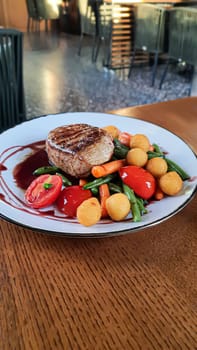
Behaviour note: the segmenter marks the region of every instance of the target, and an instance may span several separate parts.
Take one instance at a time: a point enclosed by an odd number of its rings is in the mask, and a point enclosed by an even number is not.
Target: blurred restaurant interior
[[[8,88],[1,91],[1,114],[11,115],[10,121],[2,122],[1,129],[5,129],[13,124],[39,115],[71,111],[94,111],[101,112],[125,106],[140,105],[196,95],[197,91],[196,65],[197,61],[197,1],[187,0],[148,1],[110,0],[71,0],[62,2],[57,0],[18,0],[14,6],[12,0],[2,0],[0,4],[0,62],[4,71],[1,78]],[[15,68],[11,72],[17,71],[17,82],[13,82],[10,69],[8,77],[5,73],[4,65],[7,69],[11,62]],[[12,116],[11,107],[15,102],[18,116]],[[8,102],[10,98],[14,102]]]

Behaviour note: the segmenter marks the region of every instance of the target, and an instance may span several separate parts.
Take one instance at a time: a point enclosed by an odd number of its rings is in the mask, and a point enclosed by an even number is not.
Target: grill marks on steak
[[[70,124],[72,125],[62,126],[57,128],[49,132],[46,142],[46,149],[50,162],[69,174],[76,177],[84,177],[89,176],[92,166],[101,164],[107,162],[111,157],[113,153],[114,147],[113,141],[110,135],[103,129],[85,124]]]
[[[73,154],[78,153],[76,152],[82,151],[88,146],[94,143],[95,140],[99,141],[99,140],[103,135],[103,130],[99,128],[90,126],[86,124],[74,124],[72,125],[71,125],[59,127],[51,131],[48,136],[48,142],[53,145],[57,148],[61,149],[63,152],[67,152]]]

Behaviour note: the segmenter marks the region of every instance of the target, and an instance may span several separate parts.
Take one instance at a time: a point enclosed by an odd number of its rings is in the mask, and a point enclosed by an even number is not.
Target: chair
[[[96,49],[96,41],[98,33],[98,16],[96,19],[95,13],[93,10],[92,6],[92,2],[89,0],[78,0],[78,4],[80,16],[80,22],[81,32],[78,50],[78,54],[80,57],[82,48],[82,44],[84,37],[84,35],[88,35],[92,37],[93,37],[92,56],[92,62],[96,61],[95,51]],[[96,21],[97,19],[97,23],[96,25]]]
[[[93,38],[92,51],[92,62],[96,62],[98,55],[100,47],[101,41],[105,39],[108,34],[107,28],[109,28],[109,15],[108,17],[109,11],[106,10],[111,10],[111,5],[103,3],[103,0],[78,0],[78,4],[80,16],[81,33],[78,50],[78,55],[81,55],[82,45],[84,35],[88,35]]]
[[[93,7],[94,13],[95,13],[96,23],[95,22],[96,29],[95,27],[96,35],[96,44],[95,57],[95,61],[96,61],[100,48],[102,42],[104,50],[103,65],[107,66],[106,57],[107,56],[105,56],[108,51],[110,44],[111,40],[112,24],[112,15],[113,7],[112,3],[109,3],[100,1],[99,6],[98,5],[98,0],[96,0],[97,2],[97,7]]]
[[[194,67],[197,65],[197,7],[190,7],[178,7],[174,8],[170,11],[169,20],[169,36],[168,40],[169,42],[167,63],[160,81],[160,90],[166,76],[169,65],[171,61],[184,62]]]
[[[17,30],[7,29],[0,29],[0,97],[0,131],[6,130],[8,128],[20,123],[26,119],[25,104],[24,88],[23,83],[23,34]]]
[[[35,29],[37,29],[37,25],[39,22],[39,20],[36,5],[35,0],[26,0],[26,4],[28,16],[27,27],[27,32],[31,31],[30,30],[30,24],[33,31],[34,28],[34,23],[35,25]]]
[[[48,20],[52,20],[60,18],[59,17],[59,8],[58,4],[51,3],[47,0],[34,0],[36,5],[37,13],[39,20],[45,20],[45,30],[48,31]]]
[[[157,67],[159,54],[165,52],[165,33],[166,13],[166,8],[158,5],[148,4],[139,4],[136,8],[135,20],[134,41],[134,45],[132,58],[128,76],[130,77],[132,69],[134,65],[135,58],[137,50],[142,50],[150,54],[154,54],[154,61],[152,75],[151,86],[153,86],[155,81]]]

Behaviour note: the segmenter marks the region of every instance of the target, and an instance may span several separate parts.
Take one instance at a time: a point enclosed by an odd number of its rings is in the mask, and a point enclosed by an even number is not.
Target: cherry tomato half
[[[59,175],[54,175],[44,174],[33,180],[27,189],[25,193],[25,199],[28,205],[31,207],[36,209],[45,207],[50,205],[55,202],[61,191],[62,185],[62,179]]]
[[[140,167],[130,165],[132,166],[126,166],[121,168],[119,171],[120,176],[123,182],[131,188],[132,188],[135,193],[142,198],[147,200],[151,198],[155,191],[156,187],[156,181],[152,174],[151,174],[146,170]]]
[[[59,210],[69,217],[75,217],[76,215],[77,207],[85,200],[91,197],[92,197],[92,191],[83,189],[83,187],[78,185],[73,185],[75,186],[70,186],[63,189],[60,194],[57,200],[57,206]]]

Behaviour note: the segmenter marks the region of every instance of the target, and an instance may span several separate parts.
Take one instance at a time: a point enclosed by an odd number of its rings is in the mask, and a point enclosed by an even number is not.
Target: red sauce
[[[5,200],[5,196],[1,193],[0,194],[0,200]]]
[[[34,170],[40,167],[47,166],[49,165],[48,157],[46,152],[43,148],[39,150],[33,151],[24,161],[16,165],[16,166],[13,171],[13,176],[18,187],[23,189],[25,190],[35,178],[36,176],[33,175]]]
[[[7,170],[7,166],[6,168],[3,164],[0,163],[0,171],[4,171]]]

